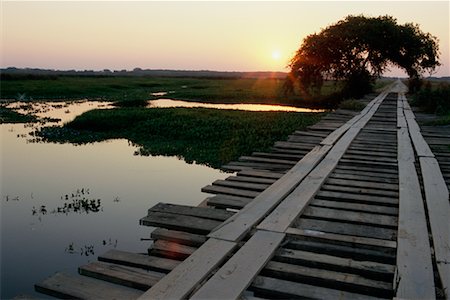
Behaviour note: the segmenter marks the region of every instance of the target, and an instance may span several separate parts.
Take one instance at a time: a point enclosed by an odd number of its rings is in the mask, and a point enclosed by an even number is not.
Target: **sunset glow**
[[[397,18],[399,23],[413,22],[419,24],[422,30],[439,37],[442,66],[438,69],[437,76],[449,76],[449,2],[413,1],[409,2],[375,1],[326,2],[317,1],[265,2],[224,2],[206,1],[194,2],[148,1],[132,2],[110,1],[99,2],[81,1],[2,1],[2,26],[1,67],[31,67],[59,69],[130,70],[134,68],[239,71],[286,71],[288,62],[306,36],[319,31],[350,14],[363,14],[367,16],[391,15]]]
[[[281,58],[281,54],[280,51],[276,50],[277,51],[272,52],[272,58],[275,60],[279,60]]]

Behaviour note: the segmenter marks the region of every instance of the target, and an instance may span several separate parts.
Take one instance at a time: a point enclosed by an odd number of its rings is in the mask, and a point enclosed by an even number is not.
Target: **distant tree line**
[[[267,78],[284,79],[288,73],[282,72],[229,72],[202,70],[157,70],[136,68],[132,70],[113,70],[105,69],[101,71],[87,70],[80,71],[78,70],[59,70],[32,68],[20,68],[10,67],[8,68],[0,69],[1,76],[1,80],[27,79],[57,79],[58,76],[75,76],[98,77],[109,77],[113,76],[134,77],[140,76],[145,77],[182,77],[223,79],[244,78]]]

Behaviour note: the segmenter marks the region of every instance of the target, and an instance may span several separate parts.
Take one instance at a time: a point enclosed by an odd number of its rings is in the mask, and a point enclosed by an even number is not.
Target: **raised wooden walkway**
[[[449,182],[450,130],[436,132],[427,127],[422,134],[405,96],[405,86],[398,80],[378,96],[366,99],[367,105],[360,113],[338,110],[307,130],[294,132],[287,141],[276,143],[270,153],[254,153],[226,166],[238,173],[224,180],[217,180],[202,190],[215,195],[207,198],[198,208],[160,203],[150,209],[140,224],[157,227],[150,235],[155,240],[147,255],[112,250],[98,257],[98,261],[79,267],[80,276],[58,273],[36,285],[36,290],[56,297],[92,299],[213,299],[305,298],[328,299],[354,298],[359,299],[382,298],[415,299],[449,298],[450,276],[450,221]]]

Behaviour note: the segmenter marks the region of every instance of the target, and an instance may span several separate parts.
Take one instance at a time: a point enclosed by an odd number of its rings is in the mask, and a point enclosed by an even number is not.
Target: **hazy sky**
[[[398,23],[417,22],[423,31],[431,33],[439,38],[442,64],[436,76],[449,76],[449,26],[449,1],[413,1],[355,1],[345,2],[339,1],[241,2],[235,1],[213,2],[205,1],[201,2],[141,1],[136,2],[104,1],[97,2],[87,1],[1,1],[1,29],[2,33],[1,54],[1,67],[32,67],[62,69],[132,69],[136,67],[156,69],[173,69],[243,71],[286,71],[287,62],[297,49],[306,35],[316,32],[350,14],[363,14],[368,16],[391,15],[398,19]],[[399,75],[397,70],[387,75]]]

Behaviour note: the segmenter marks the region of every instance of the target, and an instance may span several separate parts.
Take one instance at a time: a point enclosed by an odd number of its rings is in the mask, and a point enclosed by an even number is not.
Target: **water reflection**
[[[186,101],[167,99],[159,99],[157,100],[150,100],[148,107],[153,108],[185,107],[189,108],[198,107],[209,108],[224,109],[235,110],[258,111],[274,111],[297,112],[322,112],[326,110],[320,109],[312,109],[278,105],[251,104],[223,104],[205,103]]]
[[[34,292],[33,285],[57,271],[76,273],[77,267],[95,259],[95,256],[115,247],[132,252],[145,252],[149,242],[140,239],[149,237],[149,228],[138,225],[138,219],[145,215],[148,208],[159,202],[168,202],[195,206],[207,196],[200,192],[200,188],[215,179],[221,179],[228,175],[204,166],[189,165],[173,157],[141,157],[132,155],[138,148],[124,139],[79,146],[68,144],[30,143],[35,138],[29,134],[42,124],[0,124],[0,179],[1,287],[0,299],[8,299],[24,292],[39,299],[46,296]],[[74,102],[66,103],[57,102],[53,104],[40,103],[20,107],[41,116],[61,119],[56,124],[69,121],[82,112],[95,108],[109,108],[109,103]]]

